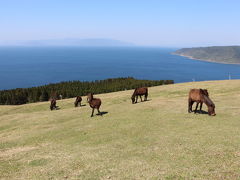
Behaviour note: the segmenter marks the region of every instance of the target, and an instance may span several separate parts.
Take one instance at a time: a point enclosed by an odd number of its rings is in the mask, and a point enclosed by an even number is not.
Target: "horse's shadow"
[[[148,100],[144,100],[143,102],[151,101],[153,99],[146,99]]]
[[[103,111],[101,112],[96,114],[96,115],[101,116],[107,114],[109,112]]]
[[[198,110],[195,112],[196,111],[192,111],[196,114],[208,114],[208,112],[203,110]]]
[[[146,99],[148,100],[139,101],[134,103],[134,104],[146,102],[151,101],[151,99]]]
[[[85,104],[83,104],[80,106],[78,107],[83,107],[87,105]]]
[[[57,107],[56,105],[55,110],[60,110],[61,109],[58,105]]]

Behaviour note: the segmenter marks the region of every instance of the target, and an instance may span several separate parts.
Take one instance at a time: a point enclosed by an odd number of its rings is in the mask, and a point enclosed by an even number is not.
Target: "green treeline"
[[[47,101],[51,98],[57,98],[55,99],[64,98],[70,98],[78,96],[84,96],[88,93],[91,92],[95,94],[106,93],[124,90],[132,89],[145,86],[147,87],[168,84],[174,84],[173,80],[138,80],[131,77],[125,78],[117,78],[102,80],[98,80],[90,82],[72,81],[56,83],[57,84],[50,84],[42,86],[29,88],[20,88],[9,90],[4,90],[0,91],[0,105],[17,105],[35,102],[43,101]]]

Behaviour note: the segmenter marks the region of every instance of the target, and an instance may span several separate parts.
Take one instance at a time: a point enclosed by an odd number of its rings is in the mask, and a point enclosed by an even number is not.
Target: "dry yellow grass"
[[[127,91],[97,95],[103,102],[101,110],[109,113],[102,116],[95,116],[91,118],[91,110],[83,99],[85,106],[78,108],[73,107],[74,99],[58,100],[57,104],[62,109],[55,111],[49,111],[49,102],[36,103],[18,106],[0,106],[0,179],[7,179],[232,179],[240,179],[240,91],[240,80],[225,81],[199,82],[161,86],[149,88],[149,101],[132,105],[130,98],[132,91]],[[211,117],[205,114],[187,114],[187,101],[188,91],[192,88],[207,88],[213,101],[216,105],[217,116]],[[202,107],[206,111],[206,106]]]

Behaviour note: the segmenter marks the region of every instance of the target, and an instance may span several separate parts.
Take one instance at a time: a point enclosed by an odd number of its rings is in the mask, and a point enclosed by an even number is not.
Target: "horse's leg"
[[[194,113],[198,112],[197,111],[197,107],[198,109],[199,102],[197,102],[196,107]]]
[[[92,108],[92,113],[91,117],[93,117],[94,112],[94,108]]]
[[[190,99],[188,101],[188,112],[191,113],[192,111],[192,106],[194,102]]]
[[[142,95],[140,95],[141,103],[142,101]]]
[[[102,114],[99,109],[100,108],[97,108],[98,112],[98,115],[99,113],[102,117]]]
[[[201,101],[200,106],[200,112],[202,112],[202,107],[203,103]]]
[[[137,103],[138,98],[138,94],[136,97],[136,99],[135,103]]]
[[[147,94],[145,94],[144,102],[145,101],[147,101]]]

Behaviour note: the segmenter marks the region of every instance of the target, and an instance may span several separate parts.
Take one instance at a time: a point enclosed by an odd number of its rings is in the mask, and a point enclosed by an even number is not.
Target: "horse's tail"
[[[148,88],[146,88],[145,99],[146,100],[147,100],[148,94]]]
[[[193,102],[191,98],[189,96],[188,101],[188,113],[191,113],[192,112],[192,108]]]

